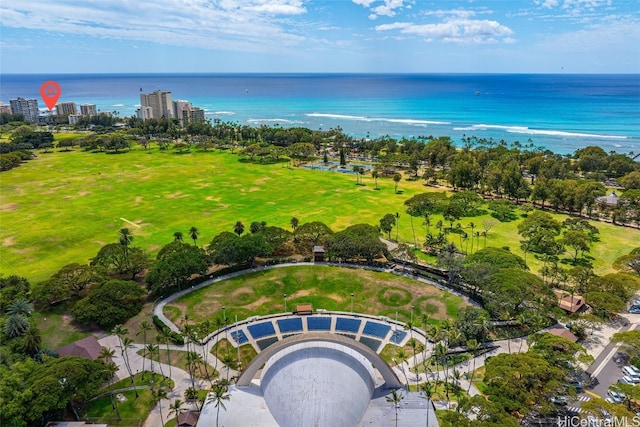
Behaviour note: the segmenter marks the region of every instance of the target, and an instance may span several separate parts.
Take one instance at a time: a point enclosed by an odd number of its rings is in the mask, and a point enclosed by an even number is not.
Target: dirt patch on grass
[[[295,292],[289,296],[290,299],[299,298],[303,298],[309,296],[320,296],[331,299],[335,301],[340,303],[345,301],[345,297],[335,294],[324,294],[320,292],[317,288],[306,289],[300,290]]]
[[[9,204],[4,204],[0,205],[0,211],[16,211],[18,208],[18,203],[7,203]]]
[[[249,293],[253,293],[253,291],[250,287],[246,286],[245,287],[241,287],[233,291],[230,295],[235,298],[241,294]]]
[[[137,196],[135,199],[135,203],[138,204],[142,203],[143,199],[141,196]]]
[[[14,245],[15,243],[14,238],[15,240],[15,236],[11,236],[4,239],[3,238],[2,246],[5,247],[9,247]]]
[[[262,178],[257,179],[253,182],[257,185],[260,185],[265,183],[271,180],[273,178],[269,177],[264,177]]]
[[[172,193],[166,195],[165,197],[169,199],[176,199],[180,198],[189,197],[189,194],[184,194],[183,192],[179,191]]]
[[[260,187],[252,187],[247,191],[251,192],[255,192],[260,191]]]
[[[266,296],[262,296],[257,300],[252,303],[245,305],[244,308],[251,310],[253,310],[271,300],[267,297]]]

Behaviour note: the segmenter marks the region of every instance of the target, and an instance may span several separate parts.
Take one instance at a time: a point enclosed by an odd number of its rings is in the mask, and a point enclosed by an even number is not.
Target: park
[[[118,362],[118,385],[109,380],[108,390],[122,390],[121,414],[114,413],[118,404],[106,388],[101,390],[107,400],[88,410],[89,418],[143,419],[156,412],[164,424],[171,410],[162,392],[171,394],[173,415],[180,415],[182,399],[192,402],[183,408],[197,408],[207,397],[198,391],[219,392],[218,405],[223,401],[229,381],[274,340],[240,345],[236,338],[220,335],[228,326],[254,317],[287,315],[299,304],[310,304],[316,311],[375,317],[421,336],[421,340],[394,345],[391,335],[355,334],[395,370],[401,381],[410,368],[423,380],[414,384],[404,377],[408,393],[429,393],[435,400],[493,411],[504,425],[510,425],[510,413],[532,409],[496,386],[501,360],[474,369],[485,345],[495,341],[501,357],[511,356],[512,343],[520,363],[538,364],[549,343],[539,338],[527,339],[557,320],[569,320],[586,328],[615,316],[621,305],[610,306],[601,294],[608,291],[625,305],[639,287],[621,260],[633,256],[640,234],[630,221],[625,225],[582,213],[541,207],[524,200],[509,201],[508,219],[496,217],[494,198],[478,199],[467,214],[452,214],[451,201],[470,197],[464,189],[451,187],[442,179],[423,181],[410,169],[380,176],[362,167],[339,173],[334,168],[303,168],[307,161],[281,154],[266,161],[236,147],[167,149],[153,143],[114,151],[74,149],[73,144],[36,151],[38,156],[2,174],[2,275],[23,277],[31,283],[30,296],[37,309],[25,314],[41,332],[38,349],[55,349],[96,334],[115,353],[102,359]],[[108,289],[129,292],[134,286],[145,291],[126,303],[127,314],[111,313],[122,325],[94,323],[91,310],[99,312]],[[589,294],[595,310],[592,314],[566,314],[553,307],[551,288],[561,289],[566,295]],[[163,277],[157,266],[179,252],[189,257],[207,253],[206,263],[180,276]],[[263,237],[273,246],[268,252],[232,258],[246,239]],[[531,226],[558,230],[550,239],[567,247],[547,256]],[[125,260],[140,255],[145,261],[138,270],[118,270],[112,261],[104,262],[107,248],[112,257],[121,250]],[[181,387],[166,374],[172,365],[192,387],[190,398],[174,393]],[[465,389],[501,397],[505,408],[485,407]],[[163,305],[162,320],[151,319],[156,303],[181,290],[186,294]],[[325,243],[328,263],[311,264],[314,244]],[[299,231],[309,224],[324,225],[321,243]],[[536,400],[553,393],[559,384],[546,383],[526,397]],[[369,240],[386,242],[368,256],[362,244],[356,252],[349,245]],[[447,274],[437,277],[419,274],[423,265],[436,265]],[[560,357],[584,361],[579,347],[568,346]],[[147,369],[165,378],[158,389],[144,376]],[[141,375],[128,371],[124,358],[140,363]],[[464,362],[470,382],[448,378],[456,370],[460,376]],[[447,408],[439,408],[440,425],[448,425],[457,415],[441,415]],[[125,384],[140,385],[141,406]],[[68,142],[81,136],[59,133],[55,140]],[[554,371],[549,364],[542,371],[566,377],[570,371]],[[18,313],[15,298],[2,307]],[[592,276],[583,283],[577,275],[588,270]],[[436,201],[427,217],[420,209]],[[465,348],[460,354],[449,354],[450,348]],[[437,230],[445,241],[434,243]],[[578,239],[589,231],[589,242]],[[222,390],[215,383],[227,379]],[[127,339],[131,348],[121,351]],[[250,328],[241,331],[251,337]]]

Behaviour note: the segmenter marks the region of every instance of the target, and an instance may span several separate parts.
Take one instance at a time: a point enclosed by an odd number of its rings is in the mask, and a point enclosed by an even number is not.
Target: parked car
[[[632,378],[626,375],[622,375],[624,376],[618,379],[618,381],[619,383],[629,385],[635,385],[635,383]]]
[[[575,389],[577,393],[582,393],[583,391],[583,387],[581,382],[577,381],[572,381],[567,384],[567,387],[571,386]]]
[[[551,402],[558,405],[566,405],[568,404],[568,400],[566,396],[554,396],[549,399],[550,401]]]
[[[622,373],[627,376],[635,383],[636,383],[640,382],[640,373],[637,372],[635,367],[629,366],[624,366],[622,369]]]
[[[607,393],[612,401],[612,403],[622,403],[626,397],[623,393],[615,391],[616,390],[608,389]]]
[[[640,307],[633,306],[628,309],[628,313],[633,314],[640,314]]]

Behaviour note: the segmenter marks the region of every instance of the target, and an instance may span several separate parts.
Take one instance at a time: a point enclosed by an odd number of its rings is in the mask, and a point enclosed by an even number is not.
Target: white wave
[[[353,120],[369,122],[380,121],[384,122],[408,124],[409,125],[443,125],[450,124],[450,122],[442,121],[423,120],[415,119],[396,119],[392,118],[376,117],[358,116],[334,114],[322,113],[307,113],[306,116],[311,117],[322,117],[339,119],[348,120]]]
[[[235,115],[236,113],[232,111],[215,111],[213,112],[207,112],[204,114],[219,115]]]
[[[510,133],[514,133],[536,135],[561,136],[562,137],[585,137],[592,138],[615,139],[626,139],[629,137],[617,135],[610,135],[594,134],[578,132],[574,132],[550,130],[531,129],[525,126],[511,126],[497,125],[477,124],[467,128],[458,128],[455,130],[478,130],[499,129],[504,130]]]
[[[123,104],[113,104],[112,107],[122,107],[125,105]]]
[[[280,123],[297,124],[301,124],[305,122],[280,118],[260,119],[251,118],[246,120],[248,121],[246,122],[253,123]]]

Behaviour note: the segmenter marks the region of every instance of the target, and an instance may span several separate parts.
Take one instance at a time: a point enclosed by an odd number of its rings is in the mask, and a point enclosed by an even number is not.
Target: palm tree
[[[469,386],[467,392],[468,393],[470,392],[471,384],[473,380],[473,377],[475,373],[476,365],[476,356],[475,352],[480,348],[480,344],[477,340],[473,339],[469,339],[466,344],[472,355],[473,361],[473,367],[471,372],[469,372],[468,381],[469,379]]]
[[[395,358],[399,361],[401,365],[405,363],[407,362],[408,358],[405,351],[402,347],[398,349]],[[401,366],[401,369],[405,377],[405,381],[407,385],[407,389],[409,387],[409,383],[406,372],[405,367]]]
[[[290,224],[293,230],[295,231],[297,228],[299,224],[299,222],[298,218],[294,217],[292,217],[290,221]]]
[[[117,365],[113,362],[109,362],[105,364],[105,370],[108,375],[109,381],[109,389],[112,407],[116,412],[117,419],[120,420],[121,418],[116,400],[113,393],[113,379],[118,369]]]
[[[234,226],[234,232],[239,236],[244,232],[245,228],[244,224],[240,221],[237,221]]]
[[[161,387],[157,388],[159,389],[152,389],[152,396],[153,400],[158,406],[159,411],[161,419],[161,425],[165,426],[164,425],[164,419],[162,413],[161,400],[167,398],[167,393],[165,389]]]
[[[199,236],[199,230],[194,226],[192,226],[189,230],[189,234],[191,238],[194,242],[194,245],[197,246],[197,240]]]
[[[119,230],[119,243],[124,246],[125,260],[127,259],[128,255],[128,248],[134,239],[134,238],[129,229],[127,228],[123,228]]]
[[[29,322],[23,315],[15,314],[10,316],[6,321],[4,331],[8,338],[13,338],[24,335],[29,328]]]
[[[20,351],[31,356],[37,354],[40,350],[42,340],[41,335],[38,329],[34,324],[30,324],[29,328],[25,332],[22,336],[19,346]]]
[[[227,387],[220,384],[217,384],[212,393],[207,398],[207,403],[213,402],[215,407],[217,408],[216,423],[216,427],[220,426],[219,425],[219,415],[220,407],[226,410],[226,406],[224,405],[224,401],[230,400],[230,395],[227,391]]]
[[[229,380],[229,372],[230,370],[235,368],[235,363],[236,359],[233,356],[228,350],[221,360],[224,365],[225,366],[227,371],[226,377],[227,383]]]
[[[476,226],[474,222],[470,222],[468,225],[469,228],[471,228],[471,252],[473,252],[473,244],[474,230]]]
[[[18,315],[22,316],[26,318],[31,316],[33,309],[32,305],[25,300],[21,299],[16,300],[9,305],[7,309],[7,314],[11,316],[12,315]]]
[[[178,418],[180,414],[186,411],[186,409],[181,407],[183,403],[180,399],[176,399],[171,405],[170,403],[169,410],[170,408],[169,414],[175,414],[176,420],[176,427],[178,426]]]
[[[436,390],[433,386],[428,380],[426,383],[421,386],[421,390],[424,394],[424,397],[427,401],[427,408],[426,427],[429,427],[429,423],[430,409],[432,405],[432,397],[436,394]]]
[[[143,347],[146,348],[147,346],[147,331],[149,331],[153,329],[153,327],[149,321],[145,320],[143,320],[140,324],[140,331],[136,333],[136,336],[140,334],[141,332],[143,335]],[[145,359],[143,356],[142,363],[142,378],[144,378],[145,374]]]
[[[174,241],[177,242],[182,242],[183,240],[183,233],[179,231],[177,231],[173,233]]]
[[[152,378],[155,378],[154,365],[154,361],[153,357],[158,349],[157,345],[150,343],[145,346],[146,353],[144,354],[149,356],[150,358],[150,367],[152,375]]]
[[[112,329],[112,333],[119,337],[120,345],[121,355],[131,378],[133,384],[134,381],[132,371],[130,366],[128,362],[128,357],[126,351],[132,344],[130,340],[127,336],[129,332],[128,329],[124,328],[123,325],[119,324]]]
[[[172,376],[171,371],[171,366],[172,366],[170,354],[170,345],[169,347],[171,332],[168,328],[164,328],[160,332],[156,337],[156,340],[160,343],[165,345],[167,357],[167,364],[169,368],[169,379]]]
[[[394,185],[394,192],[397,193],[398,185],[402,177],[400,173],[395,173],[393,177]]]
[[[374,179],[375,185],[375,189],[378,190],[378,183],[379,173],[377,169],[374,169],[372,172],[372,176]]]
[[[184,396],[187,401],[191,401],[195,406],[197,411],[200,411],[201,409],[198,404],[199,400],[199,395],[198,390],[192,387],[188,387],[184,392]]]
[[[105,363],[107,363],[111,362],[113,357],[115,353],[115,350],[114,350],[109,347],[102,347],[98,357]]]
[[[386,401],[393,404],[394,405],[395,413],[395,423],[396,427],[397,427],[398,423],[398,411],[400,402],[404,399],[404,395],[400,392],[399,393],[396,389],[392,390],[391,395],[386,397]]]
[[[192,387],[195,388],[195,370],[202,362],[202,357],[197,353],[193,351],[187,352],[187,357],[186,361],[191,381]]]

